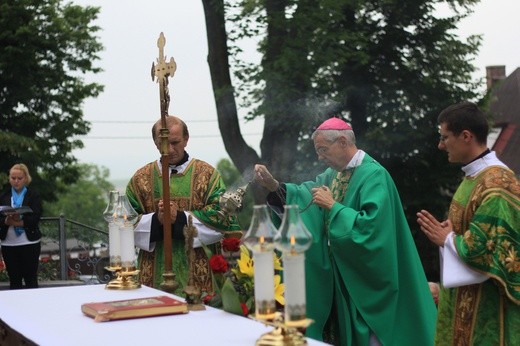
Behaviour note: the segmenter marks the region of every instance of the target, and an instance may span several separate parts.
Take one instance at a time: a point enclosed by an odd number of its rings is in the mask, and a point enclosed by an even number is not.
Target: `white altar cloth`
[[[127,346],[138,345],[179,345],[193,346],[204,345],[227,346],[241,346],[254,345],[256,340],[264,333],[270,332],[273,328],[256,321],[209,307],[202,311],[191,311],[187,314],[152,317],[104,322],[97,322],[81,313],[81,304],[86,303],[139,298],[170,294],[145,286],[135,290],[107,290],[104,285],[86,285],[78,287],[62,287],[0,291],[0,317],[6,324],[37,344],[42,346],[97,345],[123,345]],[[327,344],[307,338],[308,346],[314,346]]]

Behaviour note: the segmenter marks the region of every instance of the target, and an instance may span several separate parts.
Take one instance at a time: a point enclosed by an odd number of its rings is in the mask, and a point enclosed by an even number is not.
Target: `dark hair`
[[[166,116],[166,126],[167,126],[169,130],[172,126],[177,125],[181,125],[183,130],[183,137],[185,138],[189,138],[189,132],[186,123],[178,117],[169,115],[170,116]],[[152,127],[152,138],[155,143],[158,137],[158,133],[161,126],[162,119],[160,119],[156,121]]]
[[[439,125],[444,123],[446,125],[446,129],[450,131],[455,135],[459,135],[462,131],[467,130],[474,134],[477,141],[481,144],[486,144],[489,130],[489,125],[485,115],[478,107],[476,104],[468,101],[464,101],[453,105],[452,105],[442,110],[437,119]]]

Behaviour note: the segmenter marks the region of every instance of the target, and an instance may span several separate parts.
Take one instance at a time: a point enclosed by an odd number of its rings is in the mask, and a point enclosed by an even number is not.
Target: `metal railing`
[[[62,215],[58,217],[41,217],[40,228],[42,232],[39,278],[40,281],[67,280],[81,280],[87,284],[106,283],[112,278],[110,273],[104,269],[109,265],[108,248],[108,232],[67,219]]]

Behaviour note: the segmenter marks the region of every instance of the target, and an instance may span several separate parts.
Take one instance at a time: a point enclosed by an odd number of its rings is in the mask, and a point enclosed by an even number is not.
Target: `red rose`
[[[243,313],[244,316],[247,316],[249,312],[247,305],[244,303],[240,303]]]
[[[205,304],[209,304],[211,300],[215,297],[215,296],[214,292],[213,294],[208,294],[204,296],[203,301]]]
[[[228,268],[228,264],[224,257],[221,255],[213,255],[210,259],[209,263],[212,270],[217,273],[223,273],[227,272]]]
[[[238,238],[224,238],[222,241],[222,247],[224,251],[232,252],[236,252],[240,250],[240,239]]]

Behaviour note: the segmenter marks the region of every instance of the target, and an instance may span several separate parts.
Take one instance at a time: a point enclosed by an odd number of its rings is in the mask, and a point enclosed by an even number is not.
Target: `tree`
[[[222,177],[224,182],[228,188],[240,184],[241,175],[237,168],[233,164],[230,160],[226,159],[221,159],[217,164],[217,168]]]
[[[57,183],[62,185],[56,202],[49,202],[44,204],[44,216],[55,217],[63,214],[68,219],[99,229],[106,229],[107,222],[103,219],[103,214],[108,202],[108,195],[109,191],[114,190],[113,184],[108,181],[109,174],[108,169],[88,164],[81,164],[77,167],[79,172],[77,182],[70,184],[65,184],[60,179]]]
[[[71,154],[72,150],[83,147],[82,142],[77,137],[88,133],[90,126],[83,118],[81,106],[85,98],[98,96],[103,87],[95,83],[85,83],[82,76],[89,73],[96,73],[101,70],[94,66],[102,47],[95,35],[99,28],[91,23],[97,18],[99,8],[83,7],[70,4],[64,4],[59,0],[21,0],[17,1],[3,1],[0,6],[0,77],[0,185],[6,184],[8,170],[13,164],[22,162],[28,165],[33,179],[33,184],[45,200],[55,200],[56,194],[68,184],[76,181],[78,173],[77,161]]]
[[[241,172],[250,169],[255,160],[267,163],[274,175],[284,181],[297,181],[311,178],[324,167],[318,163],[309,137],[315,125],[332,115],[338,115],[351,122],[357,135],[359,147],[367,151],[385,166],[393,177],[400,192],[411,228],[416,230],[415,213],[420,208],[428,209],[441,219],[444,215],[450,194],[458,183],[459,175],[437,148],[437,132],[436,115],[447,105],[466,99],[476,100],[477,83],[470,77],[475,68],[471,63],[480,43],[480,37],[474,35],[463,42],[453,32],[459,21],[470,13],[470,8],[479,0],[406,0],[398,1],[376,0],[286,0],[242,1],[235,7],[223,0],[203,0],[209,40],[209,61],[220,128],[228,154]],[[248,117],[263,117],[265,121],[261,147],[261,157],[250,152],[236,127],[222,126],[236,121],[237,111],[232,92],[246,100],[245,105],[253,105]],[[232,65],[240,93],[232,86],[226,52],[239,53],[235,42],[244,38],[260,37],[258,50],[263,57],[258,67],[236,59]],[[442,3],[452,6],[454,13],[446,18],[436,18],[436,6]]]
[[[203,0],[204,11],[206,20],[208,43],[208,59],[213,87],[214,96],[216,104],[219,127],[221,134],[224,134],[223,139],[226,150],[234,160],[235,164],[241,172],[245,169],[244,165],[250,164],[259,160],[259,156],[252,148],[248,146],[241,134],[238,119],[238,115],[231,78],[229,67],[227,36],[225,25],[225,9],[223,0]]]

